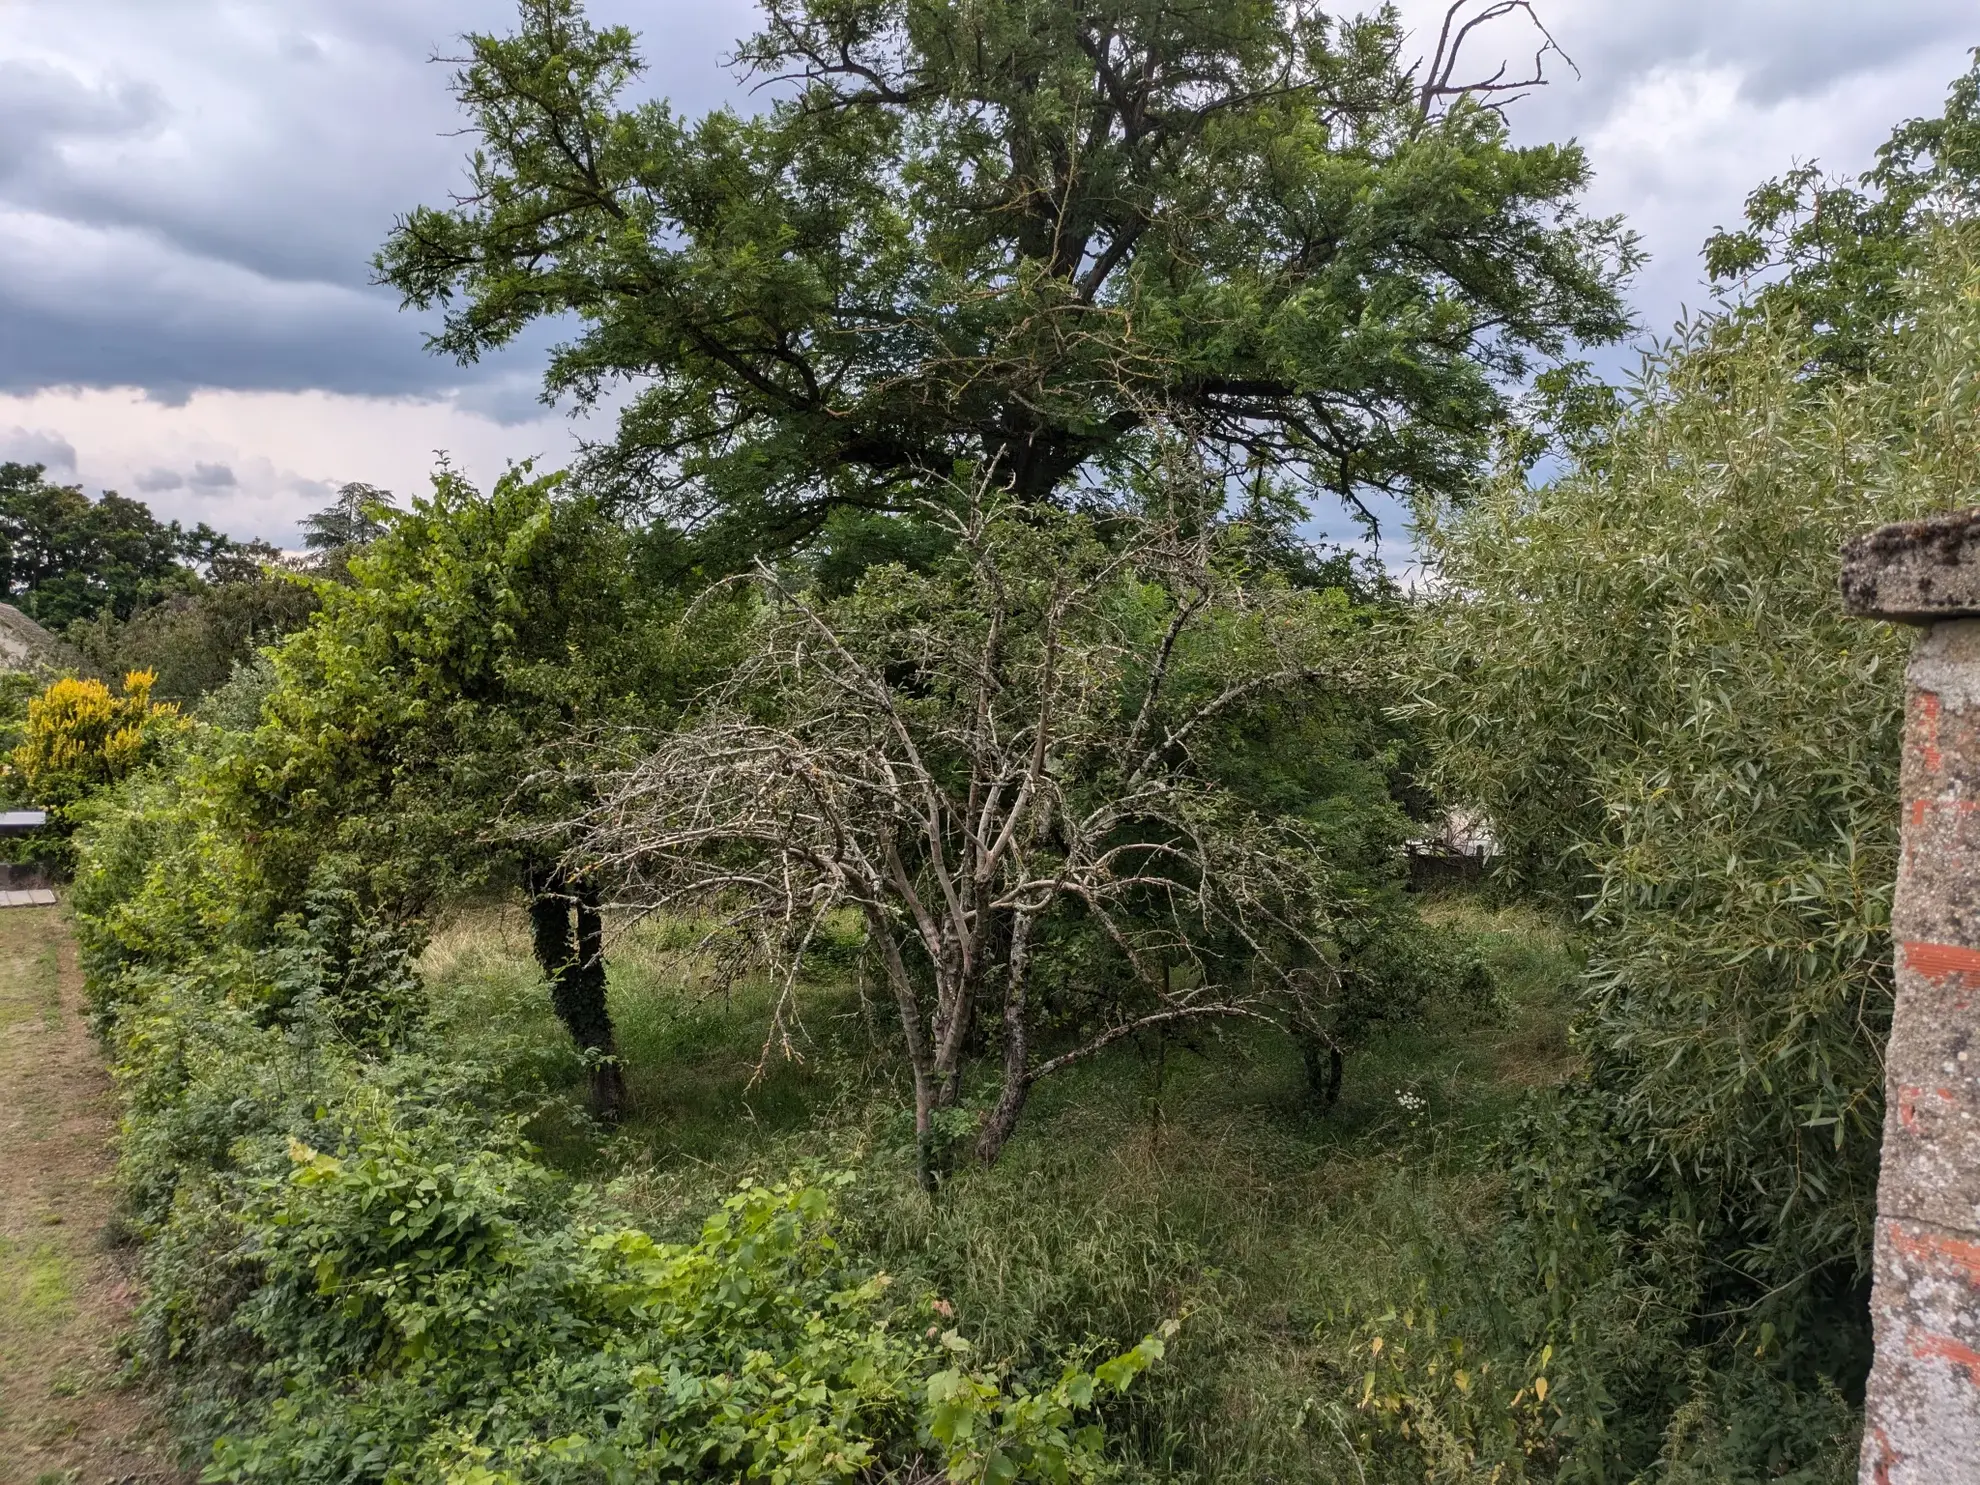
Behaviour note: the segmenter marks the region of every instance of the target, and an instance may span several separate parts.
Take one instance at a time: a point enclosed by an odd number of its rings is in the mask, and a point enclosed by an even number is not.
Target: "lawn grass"
[[[1474,934],[1499,986],[1498,1012],[1434,1011],[1429,1025],[1395,1029],[1350,1059],[1341,1102],[1324,1112],[1309,1100],[1297,1052],[1269,1031],[1206,1026],[1186,1039],[1131,1041],[1038,1087],[1019,1133],[994,1169],[963,1165],[931,1198],[914,1185],[910,1118],[892,1026],[849,974],[806,989],[790,1056],[763,1043],[774,991],[758,980],[720,987],[664,924],[624,930],[612,945],[611,992],[632,1101],[631,1117],[608,1133],[582,1117],[583,1068],[547,1007],[518,910],[476,912],[437,934],[426,963],[440,1024],[456,1045],[498,1068],[508,1096],[534,1103],[533,1133],[554,1165],[610,1184],[615,1199],[656,1231],[681,1235],[733,1181],[809,1163],[858,1169],[844,1238],[872,1261],[937,1287],[984,1358],[1043,1374],[1067,1355],[1130,1342],[1169,1316],[1185,1317],[1179,1346],[1113,1420],[1139,1477],[1180,1480],[1333,1482],[1362,1479],[1348,1346],[1358,1319],[1435,1298],[1430,1289],[1488,1282],[1474,1256],[1491,1242],[1497,1185],[1492,1143],[1509,1114],[1573,1067],[1565,1032],[1577,963],[1562,932],[1539,917],[1458,894],[1430,902],[1426,916]]]

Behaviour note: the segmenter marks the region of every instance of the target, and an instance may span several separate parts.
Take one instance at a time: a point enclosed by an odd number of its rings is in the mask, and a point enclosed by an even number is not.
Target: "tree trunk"
[[[949,1006],[949,1015],[940,1018],[934,1030],[936,1046],[936,1069],[940,1078],[935,1095],[935,1107],[944,1109],[956,1107],[961,1100],[964,1053],[973,1019],[975,997],[971,984],[959,983],[945,995],[938,979],[938,1003]]]
[[[1031,1081],[1027,1075],[1012,1077],[1007,1067],[1005,1080],[997,1102],[985,1119],[976,1146],[977,1157],[986,1165],[994,1164],[1017,1126],[1027,1100]]]
[[[913,1074],[916,1144],[916,1171],[919,1184],[930,1193],[935,1189],[933,1112],[935,1104],[934,1060],[929,1049],[916,992],[886,917],[877,906],[869,904],[866,911],[870,942],[878,946],[895,998]]]
[[[1008,961],[1004,1016],[1003,1081],[999,1097],[983,1124],[976,1146],[977,1157],[985,1164],[994,1164],[1018,1124],[1031,1086],[1028,1025],[1028,962],[1032,917],[1026,913],[1013,921]]]
[[[591,1108],[595,1117],[615,1123],[623,1113],[625,1098],[623,1071],[617,1052],[615,1030],[609,1014],[606,962],[604,953],[602,921],[595,887],[581,886],[577,895],[576,916],[578,958],[566,982],[571,1009],[559,1012],[591,1059]]]
[[[526,881],[534,952],[549,983],[553,1008],[586,1058],[590,1068],[589,1106],[593,1116],[610,1123],[622,1116],[625,1099],[623,1073],[618,1060],[615,1035],[608,1009],[601,920],[594,890],[568,881],[553,869],[531,868]]]
[[[1343,1080],[1344,1056],[1338,1044],[1310,1033],[1301,1033],[1298,1038],[1309,1089],[1323,1108],[1332,1108],[1338,1100]]]
[[[915,1084],[916,1177],[923,1190],[933,1193],[937,1186],[934,1157],[933,1100],[931,1091],[925,1079],[917,1075]]]

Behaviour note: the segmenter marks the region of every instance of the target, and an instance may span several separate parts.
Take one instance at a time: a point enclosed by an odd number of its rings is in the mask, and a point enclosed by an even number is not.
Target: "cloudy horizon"
[[[0,0],[0,458],[45,463],[56,477],[140,496],[162,515],[292,544],[297,520],[349,479],[409,492],[443,453],[477,481],[518,457],[568,458],[576,429],[536,400],[544,334],[470,369],[422,349],[426,325],[369,282],[369,261],[396,214],[459,186],[465,150],[439,54],[467,29],[504,29],[513,11],[503,0],[151,0]],[[1751,187],[1801,161],[1855,175],[1898,121],[1936,113],[1980,32],[1970,6],[1945,0],[1890,0],[1876,8],[1817,0],[1679,0],[1638,8],[1561,0],[1540,10],[1573,63],[1514,110],[1520,139],[1581,139],[1597,171],[1588,207],[1626,215],[1653,255],[1633,294],[1640,320],[1653,335],[1708,299],[1697,254],[1709,231],[1734,222]],[[722,58],[753,21],[749,4],[591,0],[595,19],[627,22],[643,32],[649,90],[694,113],[740,97]],[[1404,15],[1427,22],[1443,7],[1417,2]]]

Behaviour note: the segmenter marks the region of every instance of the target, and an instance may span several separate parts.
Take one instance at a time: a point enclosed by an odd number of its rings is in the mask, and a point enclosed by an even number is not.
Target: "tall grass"
[[[507,1094],[540,1101],[534,1134],[554,1163],[614,1183],[614,1195],[651,1227],[679,1231],[735,1180],[811,1161],[860,1169],[843,1238],[871,1262],[934,1282],[983,1353],[1023,1375],[1052,1373],[1062,1359],[1138,1336],[1168,1316],[1186,1317],[1177,1348],[1115,1420],[1137,1474],[1184,1481],[1375,1481],[1384,1477],[1363,1446],[1352,1338],[1361,1321],[1414,1304],[1433,1287],[1443,1303],[1489,1284],[1497,1173],[1485,1158],[1495,1133],[1531,1090],[1559,1081],[1573,1064],[1564,1033],[1577,962],[1561,930],[1531,914],[1456,895],[1432,905],[1428,915],[1474,933],[1501,987],[1501,1013],[1395,1031],[1350,1062],[1341,1103],[1323,1114],[1309,1103],[1296,1050],[1267,1033],[1203,1029],[1186,1039],[1132,1043],[1041,1087],[1022,1130],[995,1168],[963,1167],[931,1197],[914,1183],[911,1121],[883,1007],[866,1004],[850,974],[808,987],[791,1057],[763,1045],[774,990],[757,979],[724,986],[683,949],[679,927],[655,923],[621,930],[614,942],[609,986],[632,1096],[632,1116],[609,1132],[582,1116],[583,1074],[538,984],[519,910],[480,910],[437,932],[425,963],[439,1021],[462,1049],[504,1068]]]

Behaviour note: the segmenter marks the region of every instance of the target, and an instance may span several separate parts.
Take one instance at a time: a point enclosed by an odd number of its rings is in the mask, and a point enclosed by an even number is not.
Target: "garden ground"
[[[1439,1008],[1426,1025],[1399,1027],[1350,1058],[1342,1101],[1327,1112],[1312,1107],[1296,1051],[1275,1035],[1206,1027],[1188,1036],[1128,1044],[1039,1087],[1019,1134],[993,1170],[965,1166],[931,1199],[914,1184],[911,1122],[889,1010],[860,985],[855,956],[826,957],[786,1048],[763,1045],[773,994],[759,982],[722,986],[682,946],[689,935],[664,923],[623,931],[611,948],[611,998],[631,1093],[631,1117],[608,1133],[581,1115],[585,1071],[547,1006],[520,910],[473,912],[437,934],[424,964],[447,1041],[497,1070],[551,1163],[608,1184],[615,1202],[655,1232],[685,1238],[730,1185],[811,1165],[858,1169],[842,1236],[864,1260],[935,1285],[984,1359],[1035,1375],[1055,1374],[1060,1360],[1131,1341],[1170,1316],[1186,1317],[1179,1343],[1115,1421],[1138,1475],[1168,1480],[1313,1482],[1352,1479],[1367,1420],[1358,1415],[1367,1328],[1410,1306],[1469,1308],[1472,1287],[1491,1284],[1496,1139],[1534,1088],[1558,1082],[1574,1064],[1566,1033],[1576,961],[1562,932],[1537,916],[1458,896],[1430,904],[1428,916],[1472,932],[1500,987],[1497,1008]],[[978,1110],[965,1106],[952,1133],[965,1140]]]
[[[74,945],[61,908],[18,908],[0,911],[0,1190],[0,1481],[16,1485],[159,1485],[188,1478],[174,1468],[162,1425],[148,1398],[124,1380],[118,1345],[133,1306],[132,1253],[117,1244],[111,1187],[114,1094],[101,1054],[84,1021]]]

